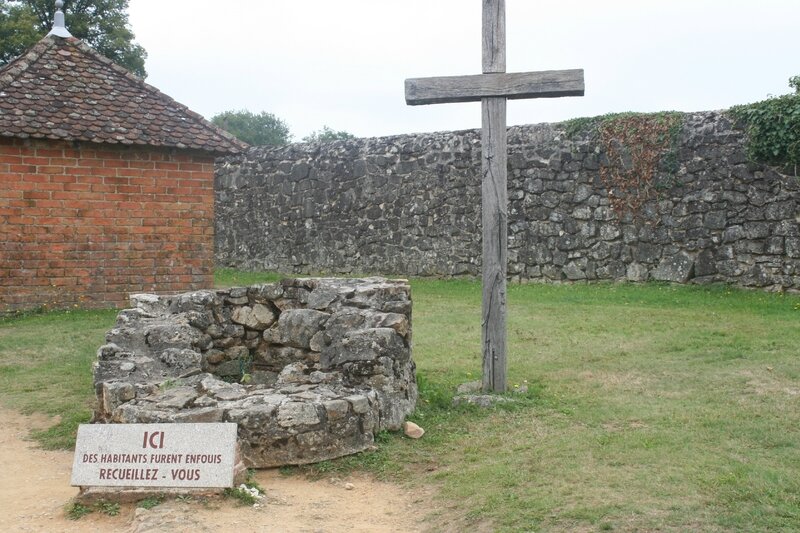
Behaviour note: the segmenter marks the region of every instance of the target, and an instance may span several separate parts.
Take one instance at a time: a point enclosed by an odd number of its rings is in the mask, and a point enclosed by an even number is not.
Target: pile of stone
[[[256,467],[312,463],[362,451],[372,446],[377,431],[401,429],[405,417],[413,411],[417,397],[415,366],[411,356],[411,300],[408,282],[372,278],[364,279],[289,279],[278,283],[168,296],[132,295],[133,308],[121,311],[94,366],[94,381],[98,404],[93,421],[103,423],[236,422],[244,463]]]

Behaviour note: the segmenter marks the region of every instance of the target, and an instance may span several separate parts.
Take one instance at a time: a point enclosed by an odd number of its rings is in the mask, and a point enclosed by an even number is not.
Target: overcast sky
[[[137,40],[147,51],[148,82],[207,118],[222,111],[240,109],[272,112],[288,124],[296,140],[326,125],[364,137],[480,127],[480,104],[472,103],[408,107],[404,101],[404,78],[414,77],[477,74],[481,68],[481,0],[130,0],[130,21]],[[509,102],[509,124],[549,122],[621,111],[704,110],[720,109],[789,92],[788,78],[800,72],[800,0],[507,0],[508,72],[585,68],[586,97]]]

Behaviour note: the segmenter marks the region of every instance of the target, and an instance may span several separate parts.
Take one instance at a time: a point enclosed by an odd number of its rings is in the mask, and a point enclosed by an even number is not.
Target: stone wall
[[[748,162],[744,135],[723,112],[685,114],[671,168],[661,167],[654,183],[656,193],[642,208],[639,216],[619,216],[612,208],[599,169],[609,162],[592,129],[569,136],[563,124],[514,127],[509,130],[509,276],[513,279],[539,281],[620,280],[643,281],[651,279],[694,283],[725,282],[746,286],[800,290],[800,179]],[[480,136],[476,130],[252,149],[242,157],[218,161],[216,187],[216,262],[221,266],[300,273],[389,273],[417,276],[479,275],[480,267]]]
[[[133,308],[120,312],[115,326],[107,335],[94,366],[94,380],[97,403],[94,422],[133,423],[237,422],[241,450],[247,466],[265,467],[316,462],[362,451],[372,446],[379,430],[397,430],[416,405],[417,387],[412,356],[411,294],[406,280],[364,279],[288,279],[278,283],[181,294],[176,296],[132,295]]]

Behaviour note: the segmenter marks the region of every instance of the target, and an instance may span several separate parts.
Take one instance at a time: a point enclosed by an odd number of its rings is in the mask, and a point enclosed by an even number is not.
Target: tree
[[[29,10],[12,5],[8,2],[0,0],[0,65],[6,64],[21,54],[41,37],[36,28],[37,21],[34,14]]]
[[[129,0],[65,0],[64,10],[68,29],[72,35],[84,41],[97,51],[141,78],[146,77],[144,62],[147,55],[143,47],[133,42],[134,35],[130,28],[127,12]],[[0,0],[0,66],[14,59],[47,34],[52,27],[56,3],[52,0]]]
[[[326,125],[320,130],[313,132],[309,135],[303,138],[303,142],[323,142],[339,140],[355,139],[354,135],[344,130],[336,131]]]
[[[271,113],[263,112],[256,114],[246,110],[228,111],[216,115],[210,119],[212,123],[250,145],[283,145],[289,143],[292,137],[287,124]]]
[[[796,75],[798,76],[794,76],[789,79],[789,83],[790,87],[794,88],[796,93],[800,95],[800,75]]]

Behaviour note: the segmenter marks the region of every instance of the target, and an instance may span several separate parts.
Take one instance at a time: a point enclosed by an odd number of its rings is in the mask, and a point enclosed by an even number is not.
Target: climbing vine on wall
[[[795,89],[795,93],[770,98],[760,102],[731,108],[732,115],[743,124],[748,134],[748,151],[753,161],[784,167],[797,177],[800,166],[800,76],[794,76],[789,81],[789,85]]]
[[[626,114],[607,117],[598,123],[599,142],[606,155],[608,162],[600,167],[600,177],[608,192],[611,208],[620,220],[629,215],[636,219],[642,219],[642,210],[645,203],[658,197],[657,174],[661,168],[667,172],[675,172],[676,150],[677,139],[682,125],[682,116],[678,113],[645,114]]]

